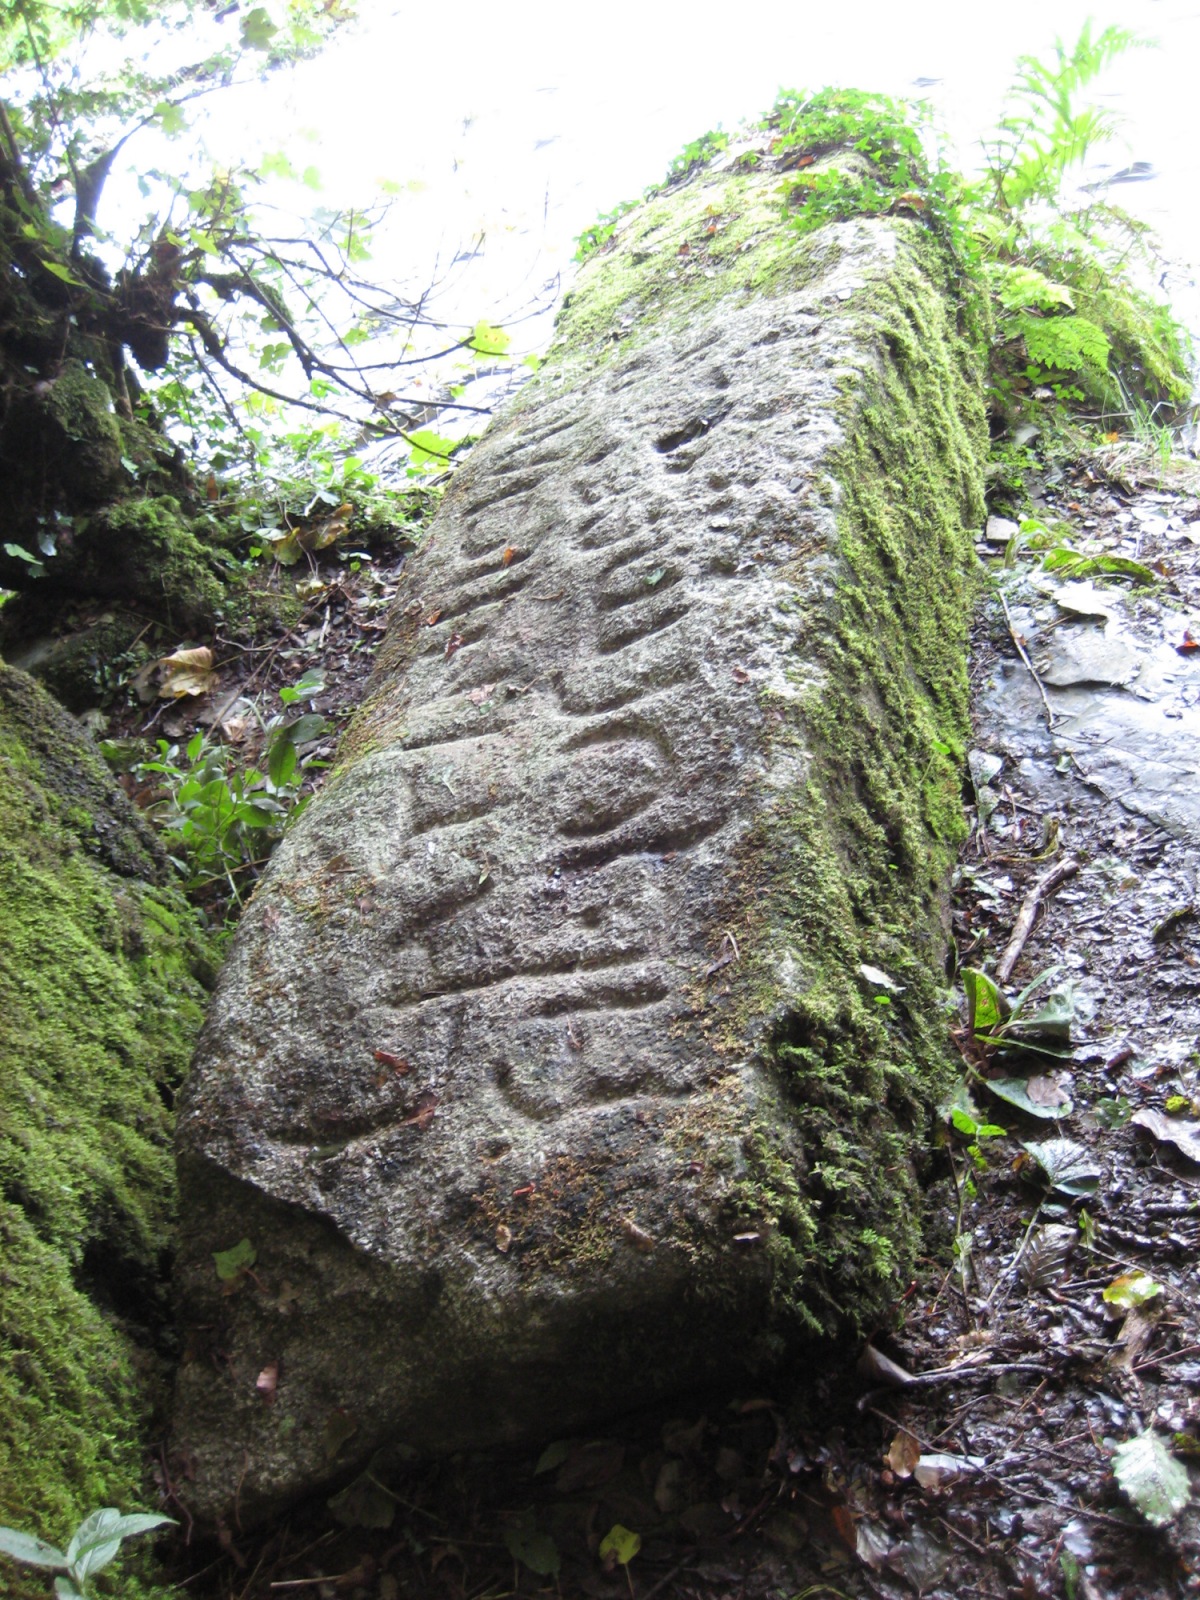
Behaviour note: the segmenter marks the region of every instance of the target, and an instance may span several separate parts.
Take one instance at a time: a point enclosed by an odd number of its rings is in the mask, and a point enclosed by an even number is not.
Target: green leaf
[[[65,1554],[50,1544],[32,1535],[7,1527],[0,1527],[0,1552],[24,1564],[47,1569],[66,1571],[69,1565]]]
[[[484,320],[480,320],[475,326],[468,341],[468,348],[478,355],[489,356],[500,356],[505,354],[511,345],[511,337],[505,333],[503,329]]]
[[[1073,1109],[1069,1098],[1065,1096],[1058,1104],[1048,1105],[1031,1099],[1026,1080],[1019,1078],[985,1080],[985,1086],[995,1096],[1034,1117],[1047,1120],[1053,1120],[1069,1115]]]
[[[627,1566],[641,1548],[642,1544],[641,1536],[618,1523],[613,1526],[601,1542],[598,1551],[600,1557],[604,1562],[612,1558],[622,1566]]]
[[[511,1556],[537,1575],[547,1577],[556,1577],[561,1567],[561,1560],[556,1543],[549,1535],[539,1532],[531,1522],[523,1521],[504,1530],[504,1542]]]
[[[81,1586],[94,1574],[106,1567],[118,1554],[124,1539],[171,1522],[170,1518],[144,1514],[122,1515],[117,1508],[108,1507],[92,1512],[76,1529],[66,1553],[72,1575]]]
[[[567,1459],[571,1451],[571,1444],[566,1441],[557,1441],[548,1445],[543,1451],[539,1458],[534,1470],[534,1477],[556,1469]]]
[[[57,1577],[54,1584],[54,1594],[57,1600],[83,1600],[85,1599],[69,1580],[63,1577]]]
[[[455,446],[454,441],[438,435],[430,430],[420,430],[406,436],[412,448],[411,462],[413,466],[422,467],[428,465],[438,469],[445,466]]]
[[[1003,1023],[1005,1012],[1004,1003],[998,987],[989,975],[979,969],[968,967],[963,969],[963,980],[967,999],[969,1028],[973,1034],[991,1034]]]
[[[1163,1527],[1175,1518],[1190,1501],[1190,1484],[1187,1472],[1151,1429],[1119,1446],[1112,1459],[1114,1477],[1135,1507],[1153,1527]]]
[[[186,117],[181,107],[169,101],[164,100],[154,107],[154,113],[157,117],[162,131],[169,137],[177,136],[186,130],[188,126]]]
[[[41,259],[41,265],[54,276],[75,287],[84,288],[87,286],[70,269],[60,263],[49,260]]]
[[[1101,1169],[1094,1163],[1085,1147],[1074,1140],[1059,1138],[1040,1142],[1025,1142],[1023,1147],[1036,1161],[1054,1189],[1075,1197],[1084,1197],[1094,1194],[1098,1188],[1102,1175]]]
[[[253,1266],[257,1259],[257,1251],[248,1238],[244,1238],[228,1250],[212,1253],[219,1279],[226,1282],[234,1281],[243,1270]]]
[[[298,763],[298,757],[295,745],[290,735],[290,730],[282,730],[273,742],[268,753],[268,773],[271,783],[277,787],[281,787],[288,783],[294,774]]]
[[[261,51],[269,50],[273,36],[279,31],[263,7],[256,7],[241,21],[240,32],[243,44],[248,48]]]
[[[1134,1271],[1118,1276],[1102,1293],[1102,1299],[1107,1303],[1123,1309],[1131,1309],[1142,1306],[1163,1293],[1163,1287],[1144,1272]]]

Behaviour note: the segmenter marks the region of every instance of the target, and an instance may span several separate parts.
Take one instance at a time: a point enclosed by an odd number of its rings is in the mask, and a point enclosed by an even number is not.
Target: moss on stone
[[[119,501],[96,514],[90,521],[81,545],[80,561],[71,586],[93,593],[136,599],[152,609],[155,619],[179,626],[210,618],[222,603],[224,589],[214,570],[211,552],[197,539],[177,500],[165,495]]]
[[[164,1318],[163,1266],[171,1241],[173,1183],[169,1136],[170,1108],[201,1020],[212,959],[191,910],[167,881],[154,841],[110,781],[102,761],[82,730],[26,675],[0,666],[0,950],[0,1521],[59,1540],[97,1504],[144,1505],[142,1432],[159,1377],[146,1330]],[[42,1595],[40,1581],[6,1593]]]
[[[775,1093],[760,1105],[744,1150],[750,1170],[734,1191],[736,1210],[768,1233],[777,1336],[886,1325],[920,1250],[919,1178],[931,1110],[951,1079],[942,977],[947,946],[946,887],[964,827],[960,775],[969,732],[967,633],[977,581],[972,534],[983,520],[982,476],[987,444],[982,381],[989,323],[986,297],[932,231],[913,218],[848,220],[802,236],[788,225],[778,172],[709,170],[628,213],[611,246],[590,259],[565,307],[550,361],[518,401],[522,407],[618,349],[689,325],[710,302],[801,291],[836,268],[854,229],[887,230],[898,245],[887,267],[844,286],[833,312],[857,323],[859,362],[841,375],[841,438],[815,491],[836,514],[833,592],[806,635],[792,695],[763,698],[770,741],[793,750],[804,781],[761,819],[740,853],[737,890],[713,940],[735,927],[741,954],[721,1022],[705,1034],[730,1059],[752,1051],[769,1067]],[[812,582],[798,564],[796,605],[812,613]],[[903,992],[877,988],[862,973],[863,965],[883,970]],[[834,151],[809,168],[855,161]]]

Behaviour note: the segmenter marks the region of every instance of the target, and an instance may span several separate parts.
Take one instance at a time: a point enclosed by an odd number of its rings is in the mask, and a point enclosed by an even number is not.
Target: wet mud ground
[[[1115,1451],[1149,1430],[1185,1469],[1200,1453],[1200,657],[1200,472],[1179,467],[1168,484],[1111,454],[1029,484],[1042,525],[1014,555],[998,525],[979,548],[991,577],[974,640],[975,729],[970,839],[963,852],[952,906],[959,965],[995,971],[1033,886],[1059,870],[1005,989],[1010,996],[1047,971],[1026,1016],[1058,991],[1056,1056],[1003,1053],[974,1039],[963,1018],[947,1018],[964,1067],[957,1129],[948,1106],[929,1174],[929,1255],[904,1295],[897,1328],[753,1390],[693,1397],[525,1457],[462,1457],[431,1466],[384,1459],[332,1504],[305,1507],[280,1526],[177,1549],[173,1573],[187,1594],[255,1600],[292,1593],[366,1600],[559,1595],[798,1600],[831,1595],[1151,1600],[1200,1592],[1200,1510],[1190,1504],[1157,1529],[1133,1506],[1113,1475]],[[370,660],[391,573],[334,595],[285,646],[278,669],[291,676],[320,659],[327,667],[329,711],[350,703]],[[1144,576],[1055,566],[1064,543],[1086,558],[1118,556],[1149,570]]]

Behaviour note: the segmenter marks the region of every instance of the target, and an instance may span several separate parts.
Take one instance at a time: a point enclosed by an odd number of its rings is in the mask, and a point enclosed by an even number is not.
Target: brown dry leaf
[[[436,609],[424,618],[424,625],[428,627],[432,627],[436,625],[441,615],[441,609]]]
[[[447,660],[459,649],[463,646],[466,641],[463,635],[459,633],[452,633],[445,646],[444,655]]]
[[[906,1429],[901,1429],[895,1434],[884,1459],[896,1476],[903,1479],[911,1476],[921,1455],[921,1449],[917,1440]]]
[[[213,668],[213,656],[210,647],[201,647],[193,649],[182,649],[160,659],[155,665],[165,673],[158,694],[159,699],[175,699],[204,696],[215,686],[216,678]]]
[[[411,1114],[401,1120],[400,1126],[415,1126],[421,1131],[425,1131],[433,1120],[438,1102],[438,1096],[430,1091],[419,1097]]]
[[[1200,1123],[1170,1116],[1157,1110],[1145,1109],[1135,1113],[1131,1120],[1133,1124],[1149,1131],[1158,1141],[1170,1143],[1191,1161],[1200,1164]]]
[[[561,1493],[573,1493],[583,1489],[596,1488],[610,1481],[620,1473],[624,1462],[625,1448],[617,1441],[592,1441],[573,1448],[557,1474],[555,1488]]]
[[[857,1552],[857,1533],[854,1516],[849,1507],[845,1505],[836,1505],[830,1509],[830,1518],[838,1535],[846,1546],[853,1552]]]
[[[476,705],[482,705],[490,698],[496,686],[494,681],[481,685],[468,693],[467,697],[470,702]]]
[[[634,1248],[643,1253],[650,1253],[656,1248],[656,1242],[652,1235],[629,1218],[622,1221],[622,1231]]]
[[[279,1370],[277,1363],[270,1363],[261,1370],[256,1380],[256,1390],[263,1399],[268,1404],[273,1402],[278,1384]]]
[[[750,681],[750,675],[743,666],[735,663],[731,670],[732,675],[735,681],[742,684],[746,683]]]
[[[517,553],[516,548],[508,544],[505,548],[502,554],[502,565],[506,567],[510,565]]]
[[[495,1240],[497,1249],[502,1253],[507,1253],[511,1246],[513,1238],[512,1230],[506,1225],[502,1223],[497,1226]]]
[[[1049,1107],[1062,1105],[1068,1103],[1068,1098],[1059,1079],[1055,1076],[1045,1075],[1037,1075],[1027,1080],[1026,1092],[1032,1104]]]

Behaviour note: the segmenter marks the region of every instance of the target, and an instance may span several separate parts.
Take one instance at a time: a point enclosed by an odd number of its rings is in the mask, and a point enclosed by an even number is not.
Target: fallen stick
[[[1017,632],[1004,594],[1000,591],[999,596],[1010,636],[1020,658],[1035,682],[1044,706],[1048,731],[1053,732],[1057,718],[1049,701],[1043,681],[1033,664],[1022,639]]]
[[[1042,903],[1059,887],[1080,870],[1080,863],[1074,857],[1066,857],[1038,879],[1023,900],[1008,944],[997,969],[997,982],[1004,985],[1008,982],[1030,934]]]

